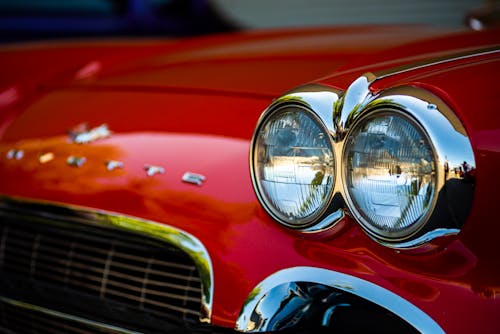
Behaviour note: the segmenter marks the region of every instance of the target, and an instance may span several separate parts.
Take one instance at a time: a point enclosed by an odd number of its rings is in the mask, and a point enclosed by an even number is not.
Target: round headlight
[[[314,222],[325,211],[333,192],[334,180],[334,156],[330,136],[328,131],[316,115],[301,105],[285,105],[266,114],[260,124],[255,134],[252,155],[252,164],[253,180],[257,194],[267,211],[282,223],[292,228],[303,228]]]
[[[436,171],[436,161],[433,149],[428,138],[418,123],[402,113],[389,109],[380,109],[362,118],[353,128],[346,143],[344,152],[346,192],[351,209],[362,226],[371,234],[388,241],[403,240],[418,231],[425,223],[427,216],[432,210],[435,200],[437,180]]]

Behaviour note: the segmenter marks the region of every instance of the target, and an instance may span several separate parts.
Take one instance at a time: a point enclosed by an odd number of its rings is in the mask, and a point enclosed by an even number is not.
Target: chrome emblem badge
[[[41,154],[38,157],[39,163],[43,164],[47,163],[51,161],[55,158],[55,156],[52,152],[49,152]]]
[[[153,176],[157,174],[163,174],[165,173],[165,169],[163,167],[150,165],[145,165],[144,168],[148,176]]]
[[[89,129],[87,124],[82,124],[72,129],[69,133],[70,138],[73,143],[82,144],[86,144],[102,139],[106,138],[111,136],[111,132],[106,124],[103,124],[95,128]]]
[[[124,163],[120,161],[112,160],[108,160],[105,162],[106,168],[108,171],[112,171],[116,169],[121,169],[124,167]]]
[[[76,167],[80,168],[81,167],[85,164],[86,160],[86,158],[84,157],[73,156],[69,156],[67,159],[67,164],[72,167]]]
[[[206,182],[206,178],[204,175],[188,172],[187,172],[183,175],[182,180],[184,182],[194,184],[200,186],[202,185],[205,180]]]
[[[24,156],[24,151],[19,149],[20,150],[14,149],[12,149],[8,151],[6,157],[10,160],[14,159],[17,160],[21,160]]]

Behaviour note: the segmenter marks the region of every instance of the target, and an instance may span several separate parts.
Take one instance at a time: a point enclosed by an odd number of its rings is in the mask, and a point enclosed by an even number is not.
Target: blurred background
[[[389,24],[393,23],[428,24],[439,26],[458,27],[469,25],[476,29],[480,29],[498,19],[499,0],[423,0],[413,1],[391,0],[0,0],[0,42],[5,42],[54,38],[108,36],[187,36],[239,30],[287,27],[361,24],[376,23]]]

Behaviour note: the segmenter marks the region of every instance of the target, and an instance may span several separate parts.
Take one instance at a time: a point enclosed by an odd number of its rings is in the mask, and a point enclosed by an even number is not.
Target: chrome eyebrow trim
[[[0,302],[5,303],[17,308],[21,308],[27,310],[62,319],[70,321],[76,324],[85,325],[93,328],[96,330],[105,331],[106,333],[129,334],[140,334],[140,332],[130,330],[107,324],[100,322],[90,320],[80,317],[49,309],[39,306],[31,304],[0,296]]]
[[[260,301],[269,296],[269,292],[273,289],[283,284],[294,282],[307,282],[320,284],[328,286],[353,294],[378,305],[398,316],[422,333],[445,333],[443,329],[428,315],[420,309],[405,299],[386,289],[375,284],[357,277],[342,273],[325,269],[313,267],[295,267],[282,270],[275,273],[268,277],[252,290],[244,304],[236,323],[235,329],[244,332],[259,332],[259,328],[255,329],[251,322],[252,314],[256,311]],[[264,319],[270,319],[274,314],[262,314],[262,310],[258,310],[260,316]]]
[[[0,217],[6,215],[38,218],[43,220],[58,219],[64,219],[86,225],[118,230],[145,236],[177,247],[190,256],[199,271],[202,289],[200,321],[204,323],[210,323],[213,303],[214,280],[212,263],[208,252],[199,239],[184,231],[165,224],[106,211],[89,209],[71,205],[16,198],[0,195]]]

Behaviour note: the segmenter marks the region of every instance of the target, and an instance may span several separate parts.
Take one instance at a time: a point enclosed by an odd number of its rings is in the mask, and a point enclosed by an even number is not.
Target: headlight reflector
[[[344,151],[345,171],[345,184],[347,196],[352,203],[351,208],[364,228],[373,235],[388,241],[404,239],[420,229],[425,222],[426,215],[432,211],[437,184],[436,161],[430,141],[417,123],[408,117],[393,110],[385,109],[370,114],[359,121],[350,134]]]
[[[334,155],[329,132],[317,117],[310,111],[304,107],[297,105],[286,105],[271,111],[261,123],[254,137],[252,157],[253,163],[253,179],[258,194],[270,214],[289,227],[300,228],[307,226],[322,214],[325,210],[333,191],[334,181]]]

